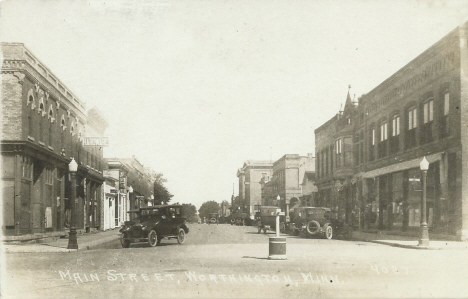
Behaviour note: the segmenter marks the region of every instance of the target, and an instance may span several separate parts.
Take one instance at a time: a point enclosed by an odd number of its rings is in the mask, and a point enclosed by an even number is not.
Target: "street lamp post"
[[[279,237],[279,230],[280,232],[279,228],[280,224],[279,215],[277,215],[276,218],[276,237]],[[280,202],[281,197],[280,196],[279,194],[277,197],[278,202]]]
[[[421,220],[420,225],[421,237],[419,241],[419,246],[429,246],[429,235],[427,222],[426,217],[426,191],[427,189],[426,184],[427,172],[429,167],[429,163],[426,158],[425,156],[422,161],[420,163],[420,168],[422,172],[422,185],[423,183],[422,189],[423,195],[422,193],[421,214]]]
[[[76,174],[78,166],[78,165],[74,159],[73,157],[71,161],[69,164],[69,170],[71,182],[71,224],[70,228],[69,237],[68,249],[78,249],[77,237],[76,226]]]

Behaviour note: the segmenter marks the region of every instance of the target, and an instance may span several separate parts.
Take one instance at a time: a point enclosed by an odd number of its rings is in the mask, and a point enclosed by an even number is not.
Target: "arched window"
[[[27,107],[28,106],[30,107],[29,111],[28,120],[28,136],[33,137],[34,133],[33,132],[33,122],[34,120],[32,111],[35,109],[35,103],[33,94],[33,90],[31,89],[28,93]]]
[[[49,109],[48,118],[50,122],[49,124],[48,141],[48,145],[52,147],[53,145],[53,124],[55,120],[55,119],[53,116],[53,109],[51,104],[49,107]]]
[[[38,112],[40,116],[38,126],[39,124],[39,141],[42,142],[44,141],[43,130],[43,120],[42,118],[47,114],[45,110],[44,102],[42,97],[39,102],[39,107]]]
[[[67,127],[66,124],[64,115],[63,114],[61,118],[61,122],[60,124],[63,131],[66,130]]]

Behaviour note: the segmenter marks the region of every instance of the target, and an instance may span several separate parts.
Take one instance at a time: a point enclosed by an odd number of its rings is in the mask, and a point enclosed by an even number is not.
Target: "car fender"
[[[187,235],[189,233],[189,229],[186,225],[185,223],[179,226],[181,227],[178,228],[182,228]]]

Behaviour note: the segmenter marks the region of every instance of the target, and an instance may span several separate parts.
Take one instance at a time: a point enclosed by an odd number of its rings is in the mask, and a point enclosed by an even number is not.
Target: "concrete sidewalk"
[[[14,253],[21,253],[40,252],[44,253],[53,252],[75,252],[75,249],[67,249],[68,243],[68,237],[66,238],[58,238],[54,239],[52,238],[43,240],[39,243],[12,244],[4,243],[1,244],[1,251],[7,253],[11,252]],[[81,234],[77,234],[79,250],[83,250],[98,249],[104,247],[106,244],[111,243],[118,242],[120,234],[117,228],[113,230],[101,231]]]
[[[386,234],[385,232],[373,233],[371,232],[353,231],[352,238],[354,240],[364,241],[369,242],[397,247],[413,249],[445,250],[447,249],[464,250],[468,249],[468,242],[464,241],[448,241],[442,240],[435,234],[431,240],[431,235],[429,235],[430,243],[429,241],[429,246],[419,246],[418,243],[419,238],[415,237],[408,236],[404,236],[392,234]]]

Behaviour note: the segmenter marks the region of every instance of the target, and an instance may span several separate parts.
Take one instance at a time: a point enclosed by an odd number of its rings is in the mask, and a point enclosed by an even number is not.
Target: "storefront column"
[[[409,226],[409,205],[408,201],[409,193],[409,173],[407,170],[403,171],[403,212],[402,227],[402,231],[407,231],[407,230]]]

